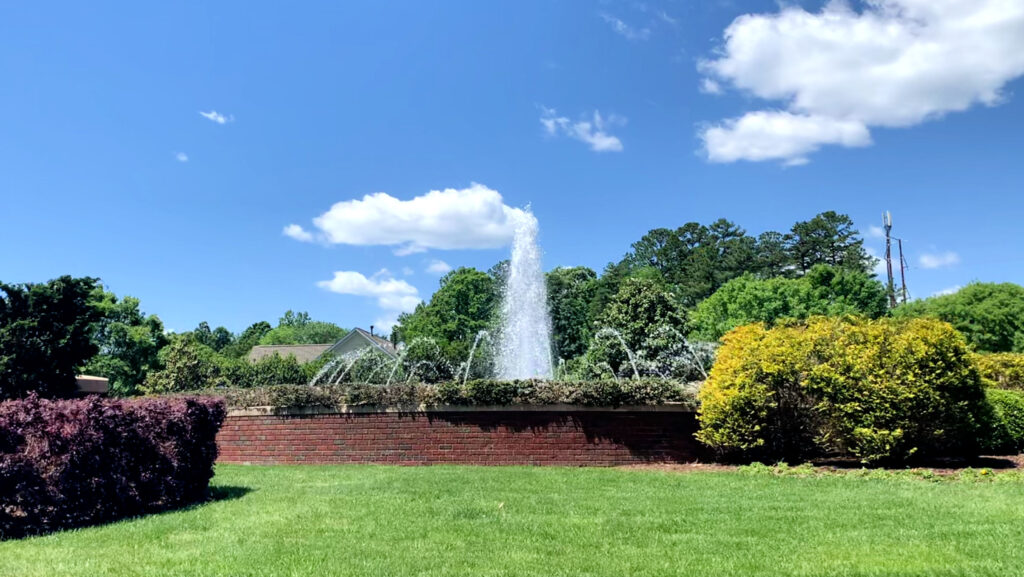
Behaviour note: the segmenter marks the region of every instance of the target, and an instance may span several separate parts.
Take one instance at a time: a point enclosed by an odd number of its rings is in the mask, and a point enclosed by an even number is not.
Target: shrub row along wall
[[[99,400],[95,399],[52,401],[33,397],[0,403],[0,540],[99,523],[124,517],[173,508],[205,499],[217,452],[215,435],[225,416],[224,402],[210,398],[149,399],[132,401]]]
[[[702,449],[694,437],[698,424],[691,408],[667,405],[632,408],[603,409],[573,406],[543,407],[439,407],[412,411],[341,409],[252,409],[231,411],[218,437],[220,462],[267,464],[298,463],[324,464],[343,463],[516,465],[575,465],[606,466],[656,462],[687,462],[699,459]]]

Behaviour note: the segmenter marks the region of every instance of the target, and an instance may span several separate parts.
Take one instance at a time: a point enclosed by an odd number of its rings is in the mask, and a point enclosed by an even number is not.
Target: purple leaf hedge
[[[226,415],[223,402],[214,398],[170,398],[129,400],[48,400],[32,397],[0,403],[0,540],[101,523],[152,512],[176,508],[205,499],[217,452],[215,437]]]

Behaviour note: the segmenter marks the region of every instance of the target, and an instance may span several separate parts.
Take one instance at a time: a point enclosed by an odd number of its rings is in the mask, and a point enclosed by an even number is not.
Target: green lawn
[[[200,575],[238,576],[259,575],[436,575],[469,576],[502,575],[702,576],[857,575],[1024,575],[1024,482],[942,482],[890,479],[772,477],[731,472],[673,473],[628,470],[567,468],[326,466],[272,467],[219,466],[214,484],[223,499],[187,510],[42,537],[0,543],[0,576]]]

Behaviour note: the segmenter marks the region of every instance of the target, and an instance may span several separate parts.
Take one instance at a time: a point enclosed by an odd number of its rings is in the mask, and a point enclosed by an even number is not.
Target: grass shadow
[[[132,521],[174,513],[192,511],[213,503],[234,500],[242,498],[255,490],[249,487],[241,486],[211,486],[208,491],[207,499],[177,507],[169,508],[158,508],[143,514],[106,520],[101,522],[71,526],[44,532],[37,532],[26,534],[21,533],[8,536],[0,535],[0,542],[23,540],[57,534],[62,532],[107,526],[112,524]]]

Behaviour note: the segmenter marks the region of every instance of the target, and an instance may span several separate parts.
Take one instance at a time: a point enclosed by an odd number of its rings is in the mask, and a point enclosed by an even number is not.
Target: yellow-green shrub
[[[1024,353],[993,353],[991,354],[978,354],[974,356],[975,362],[986,385],[997,388],[1024,391]]]
[[[725,335],[709,379],[700,392],[701,409],[699,439],[723,453],[762,459],[800,460],[822,454],[852,456],[867,462],[907,459],[912,456],[973,454],[986,442],[992,426],[991,407],[986,403],[979,375],[963,337],[948,324],[930,319],[903,320],[813,317],[806,322],[767,329],[761,325],[742,326]]]

